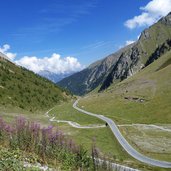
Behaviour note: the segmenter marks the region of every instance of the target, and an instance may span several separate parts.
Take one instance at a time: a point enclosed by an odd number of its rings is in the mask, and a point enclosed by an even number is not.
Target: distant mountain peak
[[[47,70],[43,70],[39,72],[38,75],[39,75],[46,78],[51,81],[55,83],[56,83],[69,76],[73,74],[75,72],[67,73],[57,73],[51,72]]]

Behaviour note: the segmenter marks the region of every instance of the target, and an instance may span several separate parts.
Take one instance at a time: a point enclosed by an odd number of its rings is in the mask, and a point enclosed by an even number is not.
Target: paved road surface
[[[120,144],[127,152],[130,155],[136,159],[144,163],[154,166],[166,168],[171,168],[171,162],[161,161],[150,158],[143,155],[134,149],[126,140],[122,135],[118,128],[114,122],[114,121],[102,115],[92,113],[79,108],[77,106],[79,100],[80,99],[76,100],[72,107],[79,111],[86,114],[96,117],[106,122],[107,123]]]

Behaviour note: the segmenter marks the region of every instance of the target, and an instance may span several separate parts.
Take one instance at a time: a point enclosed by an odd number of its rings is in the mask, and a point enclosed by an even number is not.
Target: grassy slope
[[[14,108],[12,107],[23,109],[28,111],[43,110],[47,109],[55,105],[61,101],[63,101],[67,100],[69,96],[65,91],[61,89],[51,82],[37,75],[36,75],[32,72],[20,67],[18,67],[12,63],[6,60],[3,60],[3,58],[0,58],[0,107],[7,108]]]
[[[116,85],[111,86],[107,91],[98,94],[96,93],[81,100],[80,102],[80,106],[84,106],[87,110],[103,114],[112,118],[117,122],[121,124],[130,123],[171,123],[171,113],[170,115],[171,107],[170,103],[171,101],[171,67],[170,62],[171,56],[171,52],[168,53],[140,72],[132,77]],[[125,99],[125,97],[136,97],[141,98],[146,100],[142,103],[129,100]]]
[[[94,117],[86,115],[87,114],[83,114],[79,112],[72,107],[72,105],[74,101],[70,101],[72,102],[62,103],[54,108],[53,110],[49,112],[51,117],[55,116],[54,117],[59,120],[64,120],[76,122],[82,125],[99,124],[104,124],[104,122]]]

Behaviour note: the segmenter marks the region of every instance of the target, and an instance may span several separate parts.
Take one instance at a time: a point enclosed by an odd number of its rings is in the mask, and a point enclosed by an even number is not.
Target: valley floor
[[[135,168],[138,168],[142,170],[166,170],[168,169],[163,169],[151,167],[143,164],[137,161],[131,157],[124,151],[115,138],[108,127],[95,128],[87,129],[79,129],[70,125],[66,122],[60,122],[60,120],[71,121],[71,123],[76,123],[84,127],[92,125],[104,125],[105,123],[98,119],[90,116],[85,115],[79,112],[72,108],[73,100],[69,103],[65,103],[58,105],[52,109],[49,113],[50,119],[46,116],[45,116],[43,112],[37,112],[37,115],[23,112],[23,116],[29,117],[28,119],[40,122],[43,125],[47,125],[52,124],[58,127],[64,131],[66,135],[72,137],[76,142],[84,145],[88,149],[90,149],[92,144],[93,139],[95,139],[97,147],[100,149],[101,154],[103,154],[114,161],[114,162],[118,163]],[[153,157],[157,159],[166,160],[170,161],[171,157],[171,152],[167,151],[170,145],[170,125],[166,124],[162,124],[153,126],[148,124],[117,124],[122,133],[129,142],[138,150],[148,156]],[[18,115],[20,115],[21,111],[16,111],[12,112],[8,111],[0,112],[0,115],[5,117],[9,121]],[[59,122],[52,122],[50,121],[54,116],[56,120],[59,120]],[[85,109],[85,105],[79,105]],[[159,143],[161,142],[165,142],[166,139],[166,143]],[[155,137],[157,139],[152,139]],[[164,140],[163,137],[166,137]]]

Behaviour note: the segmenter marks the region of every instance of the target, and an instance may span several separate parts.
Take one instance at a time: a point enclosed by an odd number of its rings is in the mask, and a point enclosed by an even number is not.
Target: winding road
[[[111,121],[111,119],[99,114],[95,114],[84,110],[77,107],[77,105],[79,101],[79,100],[80,99],[76,100],[72,107],[79,111],[88,115],[90,115],[98,118],[106,122],[107,123],[120,144],[125,150],[126,152],[134,158],[140,161],[149,165],[165,168],[171,168],[171,162],[162,161],[153,159],[146,156],[145,156],[134,149],[127,141],[122,135],[118,128],[114,122],[112,119]]]
[[[55,117],[50,118],[49,113],[52,109],[53,111],[53,108],[51,109],[45,113],[45,116],[48,117],[50,122],[65,123],[66,123],[75,128],[82,129],[91,129],[98,128],[102,128],[106,127],[105,123],[104,125],[85,125],[83,126],[75,122],[66,120],[56,120]]]
[[[65,123],[66,123],[75,128],[82,129],[90,129],[99,128],[103,128],[107,126],[103,125],[93,125],[83,126],[77,123],[72,121],[62,120],[56,120],[54,116],[53,118],[49,119],[50,122]]]

